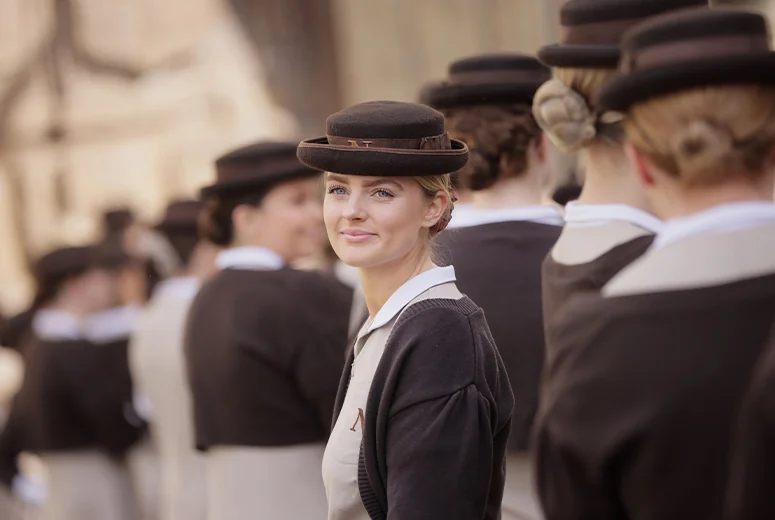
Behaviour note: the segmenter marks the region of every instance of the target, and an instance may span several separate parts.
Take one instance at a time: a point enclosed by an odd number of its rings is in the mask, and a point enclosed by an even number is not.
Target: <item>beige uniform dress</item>
[[[138,400],[148,399],[152,437],[159,458],[161,478],[159,519],[164,520],[197,520],[206,518],[206,481],[204,456],[195,450],[191,410],[191,398],[186,377],[186,369],[183,348],[183,338],[188,310],[199,288],[199,281],[192,277],[178,277],[161,282],[141,317],[130,344],[130,363]]]
[[[358,465],[362,434],[362,417],[368,412],[364,409],[373,378],[379,364],[390,334],[402,311],[417,302],[433,298],[461,299],[463,295],[456,289],[454,267],[433,268],[409,280],[392,295],[373,319],[368,319],[358,334],[355,346],[355,356],[350,382],[340,415],[337,419],[325,452],[322,470],[328,504],[328,520],[369,520],[369,516],[363,506],[358,488]]]

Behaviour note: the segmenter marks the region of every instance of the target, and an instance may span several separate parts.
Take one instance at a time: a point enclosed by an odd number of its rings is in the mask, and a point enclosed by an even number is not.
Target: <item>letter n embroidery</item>
[[[356,427],[358,423],[359,422],[360,422],[361,428],[361,432],[363,432],[365,424],[365,418],[364,413],[362,408],[358,408],[358,416],[357,416],[355,421],[350,429],[350,431],[357,432]]]

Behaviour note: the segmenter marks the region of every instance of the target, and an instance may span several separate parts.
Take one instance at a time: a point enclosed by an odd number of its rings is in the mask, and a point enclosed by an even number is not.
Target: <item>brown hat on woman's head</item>
[[[103,222],[106,230],[109,234],[122,232],[130,225],[134,222],[134,214],[129,208],[116,208],[114,209],[108,210],[103,213]]]
[[[199,217],[205,206],[203,202],[198,200],[178,200],[171,203],[167,206],[163,220],[156,225],[156,229],[162,232],[187,232],[196,233]]]
[[[240,148],[224,155],[216,161],[217,180],[215,184],[206,187],[201,190],[201,198],[207,198],[213,196],[229,195],[249,192],[253,190],[263,190],[268,186],[279,182],[318,175],[321,173],[300,163],[296,156],[296,143],[268,142],[261,142]]]
[[[468,162],[468,148],[461,141],[450,139],[445,129],[443,115],[430,107],[418,104],[386,101],[375,101],[356,105],[331,115],[327,120],[327,136],[306,140],[299,144],[297,154],[302,163],[316,169],[343,174],[372,176],[432,176],[452,173],[462,168]]]
[[[455,61],[449,67],[448,78],[444,81],[428,88],[424,95],[424,102],[435,109],[465,108],[470,106],[493,105],[531,104],[536,90],[552,76],[549,69],[532,56],[512,53],[488,54],[469,57]]]
[[[561,43],[542,47],[538,53],[539,59],[548,66],[566,68],[592,68],[611,69],[616,68],[621,54],[620,43],[623,35],[630,28],[647,18],[668,12],[689,7],[708,6],[708,0],[568,0],[561,9],[560,15],[562,28],[562,36]]]
[[[628,32],[624,40],[620,73],[601,89],[598,102],[603,109],[621,112],[627,111],[634,103],[680,91],[699,87],[725,85],[775,85],[775,52],[771,51],[767,21],[762,15],[739,11],[715,11],[705,8],[687,10],[658,17],[643,23]]]

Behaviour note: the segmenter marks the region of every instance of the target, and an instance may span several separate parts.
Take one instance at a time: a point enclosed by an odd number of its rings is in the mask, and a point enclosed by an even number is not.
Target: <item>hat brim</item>
[[[330,172],[353,175],[395,177],[404,176],[429,176],[453,173],[461,169],[468,163],[469,150],[462,141],[451,139],[452,150],[424,150],[354,147],[328,144],[328,137],[319,137],[302,141],[297,150],[297,155],[300,161],[312,168]]]
[[[205,199],[213,196],[229,194],[233,194],[236,192],[242,192],[259,191],[267,186],[307,177],[312,177],[322,174],[320,172],[300,164],[298,168],[281,171],[276,175],[266,176],[229,182],[221,182],[201,188],[200,193],[200,198]]]
[[[605,84],[598,95],[598,102],[602,110],[608,111],[625,112],[634,104],[648,99],[698,87],[737,84],[775,85],[775,51],[764,55],[723,58],[714,58],[678,63],[628,74],[618,74]]]
[[[617,45],[572,45],[554,44],[540,48],[537,54],[538,59],[547,66],[557,68],[577,68],[588,69],[592,68],[609,69],[616,69],[621,56],[621,48]]]
[[[427,93],[426,104],[436,109],[448,109],[472,106],[508,104],[526,104],[531,105],[536,91],[544,83],[527,83],[474,84],[468,85],[443,84],[438,86]]]

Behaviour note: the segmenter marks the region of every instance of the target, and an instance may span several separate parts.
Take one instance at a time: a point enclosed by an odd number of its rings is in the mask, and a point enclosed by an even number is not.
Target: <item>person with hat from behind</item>
[[[557,207],[541,204],[543,187],[547,185],[551,174],[546,141],[532,114],[532,102],[535,91],[550,78],[550,71],[532,56],[516,54],[487,54],[460,59],[449,66],[449,78],[427,94],[428,105],[443,112],[450,135],[468,144],[472,159],[460,172],[462,181],[473,194],[474,209],[457,228],[444,231],[438,239],[440,253],[455,269],[460,290],[483,308],[495,342],[507,368],[515,399],[507,462],[507,478],[503,501],[503,520],[540,518],[540,510],[534,492],[531,467],[527,452],[533,417],[537,408],[538,389],[545,351],[541,296],[541,265],[562,231],[563,220]]]
[[[324,237],[319,186],[320,172],[298,162],[295,143],[260,142],[229,153],[216,160],[217,182],[201,190],[206,206],[201,220],[203,237],[226,249],[216,257],[218,272],[202,286],[189,310],[185,346],[193,403],[196,447],[206,452],[208,520],[271,518],[275,520],[325,518],[325,495],[320,469],[345,353],[352,291],[332,275],[289,268],[289,264],[319,250]]]
[[[506,373],[481,309],[456,288],[454,267],[438,267],[433,258],[433,240],[450,222],[454,201],[449,174],[465,167],[469,154],[466,144],[447,135],[442,114],[424,105],[384,101],[358,104],[328,117],[326,136],[302,141],[297,156],[308,166],[325,171],[324,221],[333,249],[345,263],[358,268],[370,316],[361,329],[346,363],[335,411],[335,422],[323,462],[329,520],[360,520],[394,518],[430,519],[499,519],[504,482],[505,456],[514,401]]]
[[[595,98],[600,89],[614,74],[621,54],[620,41],[625,31],[644,19],[688,6],[707,5],[708,0],[569,0],[561,7],[562,42],[542,47],[537,55],[544,64],[555,68],[555,77],[539,89],[534,99],[533,110],[538,123],[552,142],[565,152],[578,152],[585,172],[584,186],[577,200],[565,208],[565,228],[543,267],[543,304],[546,329],[550,332],[560,310],[576,293],[596,292],[620,270],[644,253],[661,227],[626,157],[623,146],[624,134],[619,119],[603,114]],[[554,350],[550,339],[546,345],[550,356]]]
[[[197,226],[204,204],[197,200],[180,200],[169,203],[162,221],[155,227],[169,242],[177,253],[182,269],[173,276],[160,282],[138,321],[130,343],[130,364],[137,394],[146,400],[151,412],[150,423],[153,443],[159,458],[161,485],[157,494],[160,498],[158,519],[163,520],[204,520],[206,516],[206,495],[204,459],[194,448],[193,420],[191,416],[191,399],[187,381],[183,348],[183,337],[189,308],[201,285],[215,273],[215,258],[221,248],[199,237]]]
[[[18,450],[39,454],[48,474],[48,496],[42,511],[42,519],[133,520],[136,516],[136,505],[124,458],[130,447],[138,441],[146,427],[132,405],[132,388],[126,361],[112,343],[123,324],[101,313],[113,306],[120,297],[118,278],[126,258],[104,246],[84,246],[58,249],[42,257],[36,264],[35,272],[38,285],[36,300],[39,304],[32,321],[33,338],[24,349],[25,376],[12,410],[15,432],[11,439]]]
[[[775,319],[775,205],[771,198],[775,174],[775,52],[771,51],[767,21],[759,14],[698,8],[661,16],[636,27],[624,37],[620,73],[600,90],[599,107],[623,114],[631,163],[656,213],[666,223],[649,250],[606,284],[600,294],[581,295],[567,305],[567,311],[558,322],[558,354],[547,371],[536,437],[539,488],[547,519],[629,519],[652,520],[721,519],[733,434],[742,398]]]

